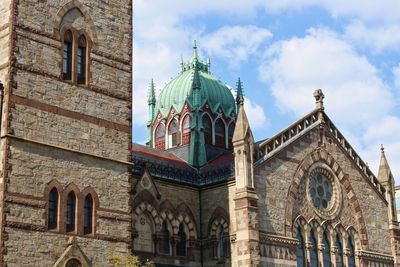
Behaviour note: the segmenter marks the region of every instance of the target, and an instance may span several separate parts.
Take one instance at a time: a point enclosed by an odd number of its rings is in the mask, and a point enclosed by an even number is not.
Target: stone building
[[[241,80],[237,82],[235,99],[229,89],[211,74],[210,63],[200,59],[195,45],[192,57],[186,62],[181,62],[181,73],[167,84],[156,98],[153,81],[150,86],[148,102],[149,107],[148,136],[147,146],[133,144],[133,251],[137,254],[168,266],[268,266],[395,266],[399,265],[398,238],[399,233],[394,195],[394,180],[382,147],[379,174],[375,176],[325,113],[323,104],[324,96],[321,90],[316,90],[314,94],[316,106],[311,112],[270,138],[255,142],[243,106],[243,90]]]
[[[149,93],[148,145],[131,144],[132,2],[128,0],[99,1],[87,0],[28,1],[2,0],[0,4],[0,79],[4,85],[1,96],[0,161],[0,265],[12,267],[29,266],[85,267],[92,266],[110,266],[109,257],[115,254],[133,253],[153,260],[161,266],[398,266],[400,260],[398,251],[399,231],[396,213],[394,180],[382,148],[379,174],[374,175],[325,113],[323,104],[324,96],[321,90],[315,91],[316,108],[272,137],[255,142],[243,105],[243,90],[241,80],[236,85],[236,100],[228,87],[212,75],[210,63],[200,59],[195,45],[192,57],[181,65],[181,73],[167,85],[157,97],[152,82]]]

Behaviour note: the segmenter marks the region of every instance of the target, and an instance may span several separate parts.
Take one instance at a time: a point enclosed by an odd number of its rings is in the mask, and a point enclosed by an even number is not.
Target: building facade
[[[109,259],[112,255],[134,253],[144,259],[151,259],[159,266],[386,266],[398,266],[400,261],[398,245],[400,233],[396,215],[394,179],[382,148],[379,172],[376,177],[335,126],[324,110],[322,90],[315,91],[315,109],[273,136],[259,141],[254,140],[243,105],[243,90],[241,80],[236,83],[236,99],[229,88],[212,75],[210,62],[200,59],[195,44],[192,57],[186,62],[181,62],[181,72],[156,96],[153,81],[149,91],[148,145],[132,144],[131,118],[132,40],[132,2],[128,0],[98,1],[85,0],[33,1],[3,0],[0,4],[0,78],[4,86],[1,110],[0,173],[0,265],[9,267],[32,266],[76,267],[110,266]]]
[[[4,85],[4,97],[2,102],[0,179],[1,243],[0,261],[2,266],[107,266],[109,257],[116,253],[126,253],[132,248],[130,195],[131,173],[131,130],[132,26],[131,1],[127,0],[105,2],[88,0],[28,1],[5,0],[0,2],[0,79]]]

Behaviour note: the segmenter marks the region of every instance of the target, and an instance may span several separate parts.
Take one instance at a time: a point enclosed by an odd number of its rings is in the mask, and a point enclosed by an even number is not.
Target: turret
[[[246,114],[244,108],[243,96],[238,103],[238,112],[237,119],[232,141],[234,150],[235,160],[235,169],[236,187],[239,188],[254,188],[253,167],[253,162],[254,140]],[[241,90],[241,83],[239,79],[238,86],[238,91]]]
[[[152,124],[154,120],[155,116],[155,110],[156,100],[155,91],[155,87],[153,79],[152,78],[150,85],[148,95],[148,119],[147,126],[148,136],[147,140],[146,145],[150,147],[153,147],[153,140],[152,135],[153,137],[152,130]]]
[[[394,179],[390,168],[385,155],[384,147],[382,145],[381,150],[381,156],[378,174],[378,179],[382,186],[385,188],[386,192],[386,198],[388,202],[389,227],[392,228],[398,226],[396,211],[395,196],[395,192]]]

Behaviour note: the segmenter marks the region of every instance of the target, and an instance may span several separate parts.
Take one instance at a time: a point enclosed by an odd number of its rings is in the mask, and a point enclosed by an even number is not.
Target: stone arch
[[[188,230],[189,237],[196,239],[197,237],[197,231],[196,222],[190,209],[185,203],[180,203],[176,209],[176,213],[175,217],[178,223],[177,225],[176,232],[178,231],[179,225],[180,223],[184,223],[186,226]]]
[[[86,202],[86,198],[89,194],[91,196],[93,204],[92,207],[92,229],[91,234],[95,234],[96,233],[97,219],[97,211],[100,206],[99,205],[99,199],[97,194],[95,190],[90,186],[88,186],[82,190],[80,195],[81,197],[80,202],[81,200],[81,208],[79,209],[83,210],[78,212],[78,214],[82,212],[82,215],[86,214],[84,213]],[[83,231],[83,234],[85,234],[84,225],[84,217],[85,216],[80,216],[80,225],[82,225],[82,227],[80,227],[80,231]]]
[[[144,189],[134,197],[133,202],[133,210],[135,210],[139,204],[143,203],[141,202],[146,202],[150,204],[152,206],[156,208],[158,208],[157,201],[156,199],[150,191],[146,189]]]
[[[54,179],[53,179],[46,185],[44,189],[44,193],[43,197],[45,201],[44,213],[43,218],[46,218],[46,226],[48,229],[49,225],[48,219],[49,215],[49,196],[50,192],[54,189],[56,189],[58,194],[58,201],[57,205],[58,205],[56,213],[57,213],[56,225],[55,229],[58,230],[60,226],[60,222],[62,217],[62,202],[63,191],[64,191],[63,187],[58,180]]]
[[[157,210],[150,204],[146,202],[141,202],[134,210],[134,218],[132,222],[133,232],[133,246],[135,250],[143,251],[151,253],[155,252],[155,247],[153,241],[153,237],[156,231],[157,227],[160,223],[160,221]]]
[[[346,230],[349,236],[352,240],[356,250],[359,248],[361,248],[361,241],[357,232],[354,228],[355,227],[349,226]]]
[[[93,200],[94,205],[96,210],[99,206],[99,199],[97,194],[95,190],[90,186],[88,186],[82,190],[81,195],[82,195],[82,199],[85,199],[86,196],[90,194]]]
[[[344,195],[352,195],[352,198],[348,199],[351,207],[352,207],[360,230],[360,236],[362,236],[361,244],[364,249],[368,249],[368,239],[366,227],[363,214],[359,204],[358,199],[352,187],[347,174],[345,174],[341,167],[331,155],[323,148],[319,147],[307,155],[300,163],[289,187],[286,204],[285,215],[285,232],[286,236],[292,236],[293,210],[296,197],[298,193],[301,181],[307,173],[308,169],[316,162],[321,161],[328,165],[333,173],[335,174],[345,190]]]
[[[72,0],[64,5],[56,14],[54,18],[54,23],[55,27],[54,32],[58,34],[60,30],[60,24],[66,14],[70,11],[74,9],[77,9],[83,16],[88,26],[88,29],[92,38],[91,38],[94,43],[97,43],[97,37],[94,23],[89,13],[87,8],[81,3],[77,0]]]
[[[219,226],[222,226],[224,233],[224,234],[228,235],[229,233],[229,214],[221,207],[217,207],[214,211],[210,218],[208,228],[208,232],[210,237],[216,237],[216,232]]]

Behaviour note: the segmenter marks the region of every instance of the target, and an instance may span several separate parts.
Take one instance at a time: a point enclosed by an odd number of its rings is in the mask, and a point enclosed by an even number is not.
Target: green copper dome
[[[229,88],[209,72],[210,63],[204,63],[198,59],[196,46],[195,45],[193,55],[187,64],[181,62],[182,70],[180,75],[169,82],[161,92],[157,99],[155,109],[156,113],[161,112],[163,117],[167,117],[172,106],[179,113],[187,101],[192,108],[193,106],[193,83],[195,72],[198,72],[198,76],[200,81],[200,108],[207,102],[213,112],[217,112],[219,107],[228,118],[232,112],[236,113],[236,104],[233,96]]]

